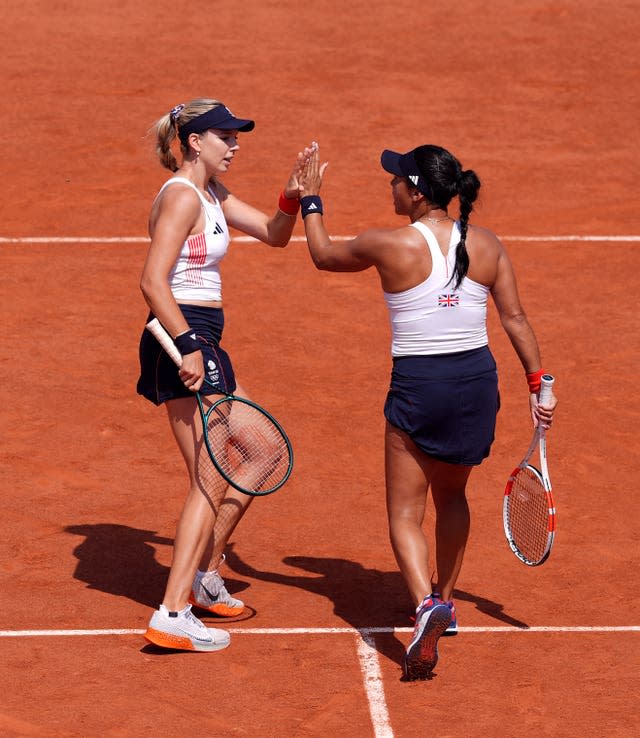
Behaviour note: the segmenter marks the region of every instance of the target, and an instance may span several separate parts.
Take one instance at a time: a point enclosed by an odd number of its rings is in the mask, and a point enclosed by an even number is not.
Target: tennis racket
[[[291,443],[281,426],[267,411],[248,399],[230,394],[223,394],[217,388],[204,385],[195,395],[202,420],[205,446],[215,468],[229,484],[239,491],[252,496],[261,496],[270,494],[282,487],[289,477],[293,467],[293,455]],[[146,326],[178,367],[182,365],[182,357],[170,336],[155,317]],[[223,396],[209,404],[203,390]]]
[[[547,462],[545,431],[540,424],[535,430],[528,450],[520,464],[511,474],[506,485],[503,502],[503,522],[505,535],[511,549],[521,562],[529,566],[538,566],[545,562],[549,555],[554,541],[556,525],[556,516]],[[550,375],[546,374],[542,376],[539,403],[545,405],[549,401],[554,378]],[[529,463],[537,446],[539,451],[540,470]]]

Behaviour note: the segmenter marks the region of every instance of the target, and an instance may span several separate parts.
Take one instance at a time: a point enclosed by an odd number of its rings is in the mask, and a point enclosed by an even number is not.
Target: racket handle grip
[[[182,357],[169,334],[160,323],[157,318],[153,318],[145,327],[153,335],[177,366],[181,368],[182,362]]]
[[[546,405],[549,401],[552,395],[552,389],[555,379],[552,375],[548,374],[543,374],[541,380],[541,387],[538,400],[539,404]]]

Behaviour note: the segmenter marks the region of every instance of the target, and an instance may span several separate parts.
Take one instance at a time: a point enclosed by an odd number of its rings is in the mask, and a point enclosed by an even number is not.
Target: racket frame
[[[539,423],[535,429],[530,445],[524,457],[518,466],[512,472],[507,482],[503,498],[503,526],[506,539],[512,551],[521,562],[532,567],[541,565],[548,559],[555,538],[556,526],[556,513],[548,467],[546,437],[545,430]],[[544,551],[539,559],[533,560],[523,554],[516,544],[510,530],[509,521],[509,505],[514,483],[519,472],[526,469],[537,478],[545,492],[548,518],[547,538]],[[546,373],[541,379],[541,388],[538,402],[544,406],[551,397],[554,377]],[[540,470],[529,463],[537,445],[540,461]]]
[[[203,427],[203,436],[207,452],[215,468],[225,481],[242,493],[252,496],[263,496],[273,493],[285,484],[291,474],[293,467],[293,450],[290,440],[279,422],[264,408],[247,398],[229,393],[225,393],[211,386],[205,379],[205,383],[212,390],[211,394],[221,395],[219,399],[215,400],[209,408],[205,408],[200,390],[195,393]],[[289,461],[285,474],[273,487],[263,490],[248,489],[238,484],[224,469],[217,459],[210,442],[207,431],[209,417],[221,404],[235,402],[250,406],[262,414],[271,422],[282,438],[286,447]],[[156,339],[169,356],[179,368],[182,364],[182,357],[171,337],[156,317],[144,326]]]

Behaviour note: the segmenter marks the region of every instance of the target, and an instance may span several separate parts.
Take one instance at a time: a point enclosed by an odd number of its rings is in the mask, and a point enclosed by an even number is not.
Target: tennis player
[[[225,630],[208,628],[190,612],[192,605],[224,618],[242,613],[245,604],[229,594],[218,571],[226,543],[253,498],[228,487],[214,471],[202,449],[202,427],[194,393],[201,388],[204,378],[220,392],[248,396],[237,382],[230,357],[220,345],[224,326],[220,264],[230,244],[229,225],[271,246],[284,247],[289,242],[299,208],[299,175],[310,150],[299,153],[273,215],[266,215],[233,195],[220,180],[234,164],[239,148],[238,133],[252,131],[255,121],[236,117],[223,103],[212,99],[198,99],[177,106],[156,122],[157,151],[161,164],[174,174],[162,186],[152,205],[149,221],[150,245],[141,278],[141,289],[151,312],[146,322],[155,315],[172,337],[184,360],[179,370],[148,331],[143,331],[140,343],[140,376],[136,391],[158,406],[164,403],[173,433],[188,469],[189,489],[176,532],[172,564],[163,601],[153,614],[145,638],[158,646],[199,651],[214,651],[229,645],[229,635]],[[180,164],[171,149],[179,143]]]
[[[539,346],[519,299],[513,268],[502,244],[493,233],[468,223],[481,183],[473,171],[464,169],[452,154],[439,146],[424,145],[404,154],[386,150],[381,155],[382,168],[392,175],[391,184],[395,212],[410,222],[398,228],[369,230],[349,241],[331,241],[323,224],[323,204],[319,194],[326,163],[321,165],[316,148],[302,178],[302,215],[311,256],[318,270],[357,271],[373,267],[378,271],[391,322],[393,369],[384,411],[386,417],[385,448],[387,503],[390,540],[397,562],[416,605],[416,628],[403,660],[406,679],[429,678],[438,659],[437,642],[442,633],[458,628],[452,594],[462,563],[471,522],[465,489],[471,470],[488,456],[493,442],[499,398],[496,364],[488,346],[486,319],[488,295],[492,296],[504,328],[524,368],[528,401],[534,422],[550,427],[557,398],[543,408],[537,400],[542,372]],[[435,556],[437,581],[431,582],[427,540],[423,527],[427,494],[430,487],[435,509]],[[456,196],[459,202],[459,219],[449,215],[449,205]]]

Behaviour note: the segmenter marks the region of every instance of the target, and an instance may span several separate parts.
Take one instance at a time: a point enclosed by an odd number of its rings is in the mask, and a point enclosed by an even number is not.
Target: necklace
[[[437,219],[426,216],[423,216],[426,221],[433,223],[439,223],[450,219],[450,218],[447,214],[445,217]]]

